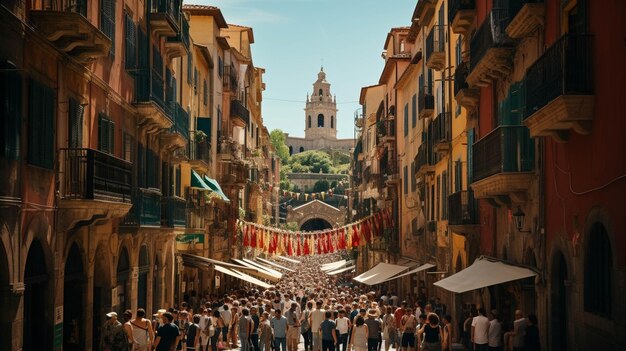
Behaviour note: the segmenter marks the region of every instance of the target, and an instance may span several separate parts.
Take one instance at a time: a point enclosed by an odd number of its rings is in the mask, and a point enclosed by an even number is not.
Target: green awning
[[[209,186],[210,189],[221,197],[224,201],[229,202],[231,202],[230,201],[226,195],[225,195],[217,181],[213,179],[208,177],[205,174],[204,179],[205,183]]]
[[[204,190],[208,190],[212,191],[212,188],[208,186],[199,174],[193,170],[192,169],[191,176],[191,187],[196,188],[198,188]]]

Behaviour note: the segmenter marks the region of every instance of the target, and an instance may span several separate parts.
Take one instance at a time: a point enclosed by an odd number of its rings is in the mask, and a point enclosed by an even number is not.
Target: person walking
[[[199,350],[200,342],[200,334],[201,334],[199,325],[201,318],[201,314],[197,314],[192,317],[192,321],[187,328],[186,339],[185,347],[187,351],[194,351]]]
[[[396,326],[395,319],[392,306],[386,306],[385,314],[383,315],[382,322],[383,331],[382,336],[385,347],[385,351],[389,351],[391,344],[395,341],[395,337],[392,336],[395,335]]]
[[[488,351],[488,338],[489,328],[490,324],[488,319],[485,315],[486,313],[484,308],[480,307],[478,310],[478,316],[474,317],[472,324],[472,342],[474,345],[474,350],[479,351]]]
[[[382,322],[378,317],[378,315],[375,309],[372,308],[367,311],[367,318],[364,322],[368,327],[368,344],[367,342],[368,351],[378,351],[379,345],[381,341]]]
[[[247,308],[243,308],[239,317],[238,322],[238,334],[241,345],[241,351],[248,351],[249,340],[251,335],[252,329],[252,325],[253,323],[249,315],[249,311]]]
[[[350,339],[350,349],[353,345],[355,351],[367,351],[368,329],[367,325],[363,322],[365,321],[363,317],[359,315],[355,318],[355,322],[352,331]]]
[[[169,312],[165,312],[163,315],[163,320],[164,324],[158,329],[155,340],[154,344],[154,348],[158,351],[170,351],[174,349],[180,339],[180,332],[178,327],[173,323],[174,319],[173,315]]]
[[[313,306],[313,302],[307,302],[306,307],[301,316],[300,323],[300,330],[304,340],[304,345],[305,351],[311,351],[312,347],[312,341],[311,318],[311,313]]]
[[[213,336],[210,336],[210,341],[212,351],[218,351],[218,344],[224,345],[225,341],[223,341],[224,337],[223,335],[225,328],[227,331],[226,324],[224,321],[220,311],[216,309],[213,312],[213,316],[210,320],[210,323],[214,325],[215,330]],[[208,334],[210,335],[210,329]]]
[[[280,309],[276,309],[274,318],[271,321],[271,327],[273,331],[275,348],[275,351],[286,351],[286,347],[287,319],[282,315],[282,311]]]
[[[442,330],[443,334],[442,345],[442,351],[451,351],[453,342],[456,340],[455,333],[455,329],[452,323],[451,317],[448,313],[442,317]]]
[[[415,336],[416,331],[417,321],[415,317],[412,312],[412,308],[405,308],[405,314],[402,316],[400,324],[400,329],[402,333],[401,342],[401,349],[405,351],[410,351],[414,349],[416,345]]]
[[[285,317],[287,320],[287,347],[288,351],[297,351],[299,341],[300,331],[300,317],[298,311],[297,312],[298,304],[295,302],[291,302],[290,307],[285,313]]]
[[[259,351],[272,351],[271,346],[273,335],[272,329],[270,323],[270,316],[269,312],[263,312],[260,319],[259,332]]]
[[[229,299],[225,299],[225,301],[222,307],[221,306],[221,311],[219,312],[223,322],[223,326],[221,329],[221,333],[222,342],[227,345],[230,325],[231,325],[231,321],[233,317],[230,307],[227,302],[228,300]]]
[[[437,314],[431,312],[427,316],[427,322],[422,326],[418,332],[418,335],[423,335],[423,340],[422,345],[420,351],[442,351],[441,343],[443,339],[443,334],[442,329],[439,324],[439,319]]]
[[[527,320],[527,325],[525,329],[524,342],[524,351],[540,351],[540,343],[538,325],[538,321],[537,316],[533,314],[529,314]]]
[[[320,322],[319,332],[321,336],[322,346],[322,351],[334,351],[336,346],[338,343],[336,331],[336,326],[335,321],[331,320],[332,316],[332,311],[325,311],[325,319],[321,324]]]
[[[250,341],[252,344],[254,351],[259,351],[259,331],[260,319],[257,306],[252,306],[250,309],[250,317],[253,323],[250,337]]]
[[[488,345],[489,351],[502,351],[502,324],[498,318],[498,312],[494,308],[491,312],[490,318],[491,317],[488,335]]]
[[[152,342],[154,339],[154,333],[151,322],[147,319],[145,317],[146,314],[144,309],[139,308],[136,313],[135,319],[131,320],[133,340],[134,351],[147,351],[152,349]]]
[[[325,315],[325,311],[322,307],[322,301],[320,300],[316,302],[316,307],[311,313],[311,330],[313,331],[312,340],[313,351],[321,351],[321,337],[319,333],[319,327],[323,320]]]
[[[110,312],[106,314],[107,319],[102,328],[102,332],[100,342],[100,350],[107,351],[128,351],[128,338],[123,326],[117,319],[117,312]]]
[[[525,347],[524,341],[525,331],[527,324],[527,322],[523,315],[522,310],[515,310],[515,320],[513,324],[513,332],[508,335],[511,340],[510,345],[511,343],[513,347],[513,351],[523,351]]]
[[[341,351],[347,351],[348,333],[351,325],[350,321],[348,317],[346,317],[346,313],[342,308],[338,312],[338,317],[335,321],[338,337],[338,341],[336,351],[339,351],[341,345],[342,348]]]

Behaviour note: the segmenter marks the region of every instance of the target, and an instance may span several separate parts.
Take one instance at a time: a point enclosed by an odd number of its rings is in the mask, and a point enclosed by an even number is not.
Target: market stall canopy
[[[494,285],[535,276],[538,274],[531,269],[506,263],[497,259],[481,256],[472,265],[461,271],[439,281],[433,284],[446,290],[457,293],[461,293]]]
[[[208,268],[212,266],[218,265],[232,269],[236,269],[248,272],[256,272],[259,270],[257,269],[239,265],[225,262],[204,257],[196,255],[185,253],[179,253],[179,254],[183,260],[183,265],[192,267],[201,268]]]
[[[283,274],[274,274],[270,273],[251,264],[242,260],[234,258],[231,258],[231,260],[240,265],[257,270],[257,272],[251,272],[250,274],[257,277],[275,282],[279,281],[281,279],[282,275]]]
[[[369,285],[375,285],[380,283],[395,275],[396,275],[410,268],[406,266],[404,266],[385,263],[379,263],[378,265],[354,278],[353,279],[361,283]]]
[[[295,270],[288,268],[271,261],[263,259],[259,257],[256,257],[256,261],[257,260],[275,267],[291,272],[295,272]]]
[[[339,261],[338,261],[320,265],[320,269],[323,271],[330,271],[338,269],[343,267],[349,262],[345,260],[341,260]]]
[[[231,202],[230,201],[226,195],[225,195],[217,181],[213,179],[208,177],[205,174],[204,179],[205,182],[211,190],[221,197],[223,201],[227,202]]]
[[[282,273],[267,266],[261,264],[255,261],[249,259],[243,258],[242,260],[258,268],[268,272],[272,274],[278,275],[281,277],[282,277]]]
[[[355,267],[354,265],[350,265],[352,266],[344,267],[336,270],[328,271],[324,272],[329,275],[334,275],[346,272],[351,271],[355,269]]]
[[[192,169],[191,176],[191,187],[193,188],[197,188],[203,190],[207,190],[212,191],[212,189],[210,188],[199,174],[193,170]]]
[[[302,262],[300,262],[300,261],[283,256],[282,256],[278,255],[280,256],[275,256],[279,259],[289,262],[297,264]]]
[[[274,286],[264,282],[251,276],[234,269],[229,269],[218,265],[214,265],[215,270],[247,282],[267,289]]]
[[[435,265],[427,263],[422,265],[407,272],[397,275],[391,277],[385,280],[384,282],[392,280],[398,278],[406,276],[412,274],[435,267]]]

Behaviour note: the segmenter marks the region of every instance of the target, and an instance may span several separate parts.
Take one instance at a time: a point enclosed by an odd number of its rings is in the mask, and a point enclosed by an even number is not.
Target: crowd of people
[[[240,288],[222,296],[206,294],[199,298],[194,294],[186,295],[179,309],[159,310],[151,321],[147,319],[144,309],[138,309],[134,316],[130,310],[124,312],[122,322],[117,321],[117,313],[107,313],[108,320],[102,330],[102,350],[142,351],[146,350],[169,351],[178,350],[199,351],[240,349],[246,351],[320,351],[386,351],[391,348],[401,351],[492,350],[539,350],[537,318],[531,314],[526,318],[517,310],[513,329],[505,333],[495,310],[488,317],[483,307],[470,312],[462,323],[455,327],[443,304],[436,298],[431,303],[400,301],[395,293],[367,291],[363,286],[351,285],[348,276],[325,274],[320,268],[321,264],[341,259],[337,254],[299,258],[300,262],[279,262],[294,271],[285,271],[280,282],[270,289]]]

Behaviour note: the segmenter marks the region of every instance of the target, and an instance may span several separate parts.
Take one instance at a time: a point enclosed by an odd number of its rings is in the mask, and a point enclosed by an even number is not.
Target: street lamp
[[[519,205],[517,209],[513,214],[513,215],[518,232],[523,233],[529,233],[532,231],[528,230],[522,230],[524,227],[525,218],[525,214],[522,210],[520,206]]]

